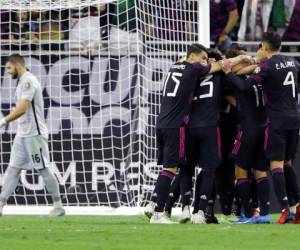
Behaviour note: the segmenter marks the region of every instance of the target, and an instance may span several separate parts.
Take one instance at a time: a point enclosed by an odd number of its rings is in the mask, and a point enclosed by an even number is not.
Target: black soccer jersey
[[[298,107],[298,73],[300,69],[299,63],[294,58],[282,55],[275,55],[261,64],[256,68],[255,73],[251,75],[247,81],[256,84],[261,85],[263,90],[265,106],[266,106],[266,112],[270,122],[271,127],[275,129],[295,129],[300,128],[300,119]]]
[[[195,91],[190,116],[190,120],[189,127],[202,127],[217,126],[219,123],[221,107],[222,99],[222,82],[223,73],[212,74],[207,76],[199,81]]]
[[[232,74],[228,74],[227,79],[227,83],[235,92],[237,103],[238,116],[240,128],[245,132],[251,132],[258,128],[263,128],[266,123],[266,117],[264,105],[263,100],[262,87],[259,85],[250,85],[245,82],[244,77],[236,76]]]
[[[198,63],[196,64],[191,64],[187,62],[183,62],[181,63],[177,63],[171,66],[166,78],[162,93],[161,107],[157,122],[157,128],[178,128],[185,124],[187,124],[189,119],[188,115],[190,110],[194,90],[199,79],[209,73],[211,66],[209,65],[204,66]]]

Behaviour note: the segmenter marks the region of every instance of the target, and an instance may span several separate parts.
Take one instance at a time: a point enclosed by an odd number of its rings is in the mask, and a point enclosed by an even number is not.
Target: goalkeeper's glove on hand
[[[0,128],[1,128],[5,126],[6,126],[7,123],[5,119],[6,118],[2,118],[0,121]]]

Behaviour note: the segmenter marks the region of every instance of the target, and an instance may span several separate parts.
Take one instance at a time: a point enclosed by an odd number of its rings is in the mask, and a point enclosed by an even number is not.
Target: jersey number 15
[[[180,83],[180,78],[182,77],[182,73],[176,72],[169,72],[165,81],[163,91],[163,96],[167,95],[169,97],[175,97],[177,93]],[[168,83],[174,83],[174,90],[171,92],[166,93],[166,90]],[[169,79],[171,76],[172,81],[169,81]]]

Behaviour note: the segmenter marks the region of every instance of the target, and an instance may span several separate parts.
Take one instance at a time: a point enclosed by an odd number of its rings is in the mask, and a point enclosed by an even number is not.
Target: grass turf
[[[102,250],[118,249],[135,250],[152,249],[166,249],[170,250],[189,249],[226,249],[230,250],[253,249],[273,250],[280,249],[298,249],[300,245],[299,234],[300,236],[300,225],[278,225],[274,224],[268,225],[196,225],[189,224],[183,225],[150,225],[144,217],[134,216],[123,216],[118,217],[106,216],[69,216],[62,218],[50,218],[35,216],[3,216],[0,220],[0,249],[7,250],[78,250],[86,250],[93,249]]]

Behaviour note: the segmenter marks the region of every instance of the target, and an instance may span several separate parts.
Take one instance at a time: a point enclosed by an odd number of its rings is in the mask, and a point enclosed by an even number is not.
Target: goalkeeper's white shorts
[[[31,170],[33,168],[37,170],[40,170],[44,168],[49,167],[50,161],[49,156],[48,139],[41,135],[30,137],[22,137],[16,136],[13,143],[10,159],[9,166],[15,167],[27,170]]]

